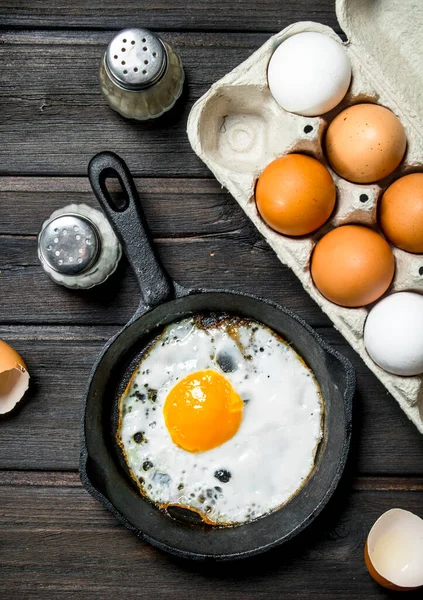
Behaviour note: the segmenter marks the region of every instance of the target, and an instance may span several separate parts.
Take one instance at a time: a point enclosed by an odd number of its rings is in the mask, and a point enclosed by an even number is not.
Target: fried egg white
[[[233,318],[210,321],[198,316],[168,325],[141,361],[119,401],[119,423],[117,438],[132,476],[145,496],[160,507],[175,505],[197,511],[208,523],[224,525],[240,524],[264,515],[282,506],[300,489],[313,469],[316,450],[322,435],[323,405],[318,385],[312,373],[292,348],[271,330],[258,322]]]

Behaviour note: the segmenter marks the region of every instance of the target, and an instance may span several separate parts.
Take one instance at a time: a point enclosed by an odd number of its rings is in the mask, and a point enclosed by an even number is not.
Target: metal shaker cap
[[[121,257],[122,249],[111,226],[103,212],[84,204],[73,203],[53,212],[43,224],[38,239],[38,255],[42,268],[56,283],[72,289],[88,289],[105,281],[115,270]]]
[[[157,83],[164,73],[167,66],[167,54],[165,46],[158,36],[146,29],[136,28],[121,30],[109,44],[105,56],[105,66],[107,72],[114,83],[124,89],[136,91],[143,90]]]
[[[94,264],[99,254],[101,245],[99,236],[96,226],[87,218],[80,215],[65,214],[50,221],[42,230],[39,237],[39,249],[43,260],[56,272],[67,275],[75,275],[83,273]]]

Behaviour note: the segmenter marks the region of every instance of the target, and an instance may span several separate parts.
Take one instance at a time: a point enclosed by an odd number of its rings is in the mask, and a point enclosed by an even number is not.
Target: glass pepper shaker
[[[182,92],[184,77],[184,72],[180,58],[170,46],[149,30],[138,28],[131,28],[119,32],[110,42],[100,65],[99,78],[102,92],[110,106],[124,117],[140,120],[157,118],[172,107]]]

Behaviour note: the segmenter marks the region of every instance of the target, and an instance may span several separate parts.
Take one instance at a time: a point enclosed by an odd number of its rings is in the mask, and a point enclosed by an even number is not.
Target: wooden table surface
[[[423,438],[394,401],[304,291],[295,276],[281,264],[238,207],[191,150],[186,134],[187,116],[193,103],[218,79],[255,51],[271,34],[298,20],[317,20],[339,30],[331,0],[193,1],[76,0],[72,2],[16,0],[0,0],[0,84],[0,337],[13,345],[26,360],[31,376],[31,389],[17,409],[0,421],[0,596],[1,600],[46,599],[184,598],[189,600],[301,598],[387,598],[392,596],[369,579],[363,562],[363,545],[370,526],[383,511],[393,507],[407,508],[423,516]],[[97,206],[86,179],[87,162],[98,151],[108,149],[120,153],[135,174],[145,211],[162,259],[173,277],[187,286],[226,287],[265,296],[296,311],[354,363],[358,376],[353,446],[347,474],[333,502],[312,527],[293,544],[254,559],[224,564],[188,562],[173,558],[136,539],[81,487],[78,474],[79,428],[82,395],[92,363],[104,344],[129,318],[138,304],[136,281],[125,259],[107,284],[87,292],[73,292],[53,284],[38,265],[36,236],[50,212],[73,201]],[[181,55],[188,77],[183,97],[167,116],[147,124],[126,121],[105,105],[97,81],[98,63],[108,41],[118,29],[140,24],[159,31]],[[422,598],[417,591],[407,597]]]

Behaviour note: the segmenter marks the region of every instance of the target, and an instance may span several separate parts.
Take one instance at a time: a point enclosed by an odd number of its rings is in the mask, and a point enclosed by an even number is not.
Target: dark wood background
[[[223,191],[191,149],[186,134],[187,117],[193,102],[217,80],[256,50],[271,34],[298,20],[317,20],[339,30],[331,0],[193,1],[76,0],[71,2],[16,0],[0,0],[0,336],[23,354],[31,374],[31,390],[18,408],[0,421],[0,600],[45,599],[183,598],[188,600],[301,598],[387,598],[393,595],[377,586],[366,573],[362,549],[369,528],[380,513],[394,506],[409,509],[423,516],[423,438],[306,293],[292,273],[282,266],[227,192]],[[347,474],[333,502],[313,526],[292,545],[251,560],[223,564],[186,562],[166,555],[137,540],[82,489],[78,469],[81,397],[91,366],[105,341],[127,321],[138,304],[136,282],[125,260],[107,284],[88,292],[71,292],[50,282],[38,263],[36,237],[42,223],[52,211],[73,201],[96,205],[86,178],[87,163],[94,153],[107,149],[120,153],[134,173],[148,219],[162,259],[174,278],[187,286],[223,286],[268,297],[295,310],[353,362],[358,374],[353,448]],[[97,81],[97,68],[106,44],[118,29],[141,24],[158,31],[181,54],[188,80],[182,99],[170,113],[158,121],[145,124],[125,121],[104,104]]]

